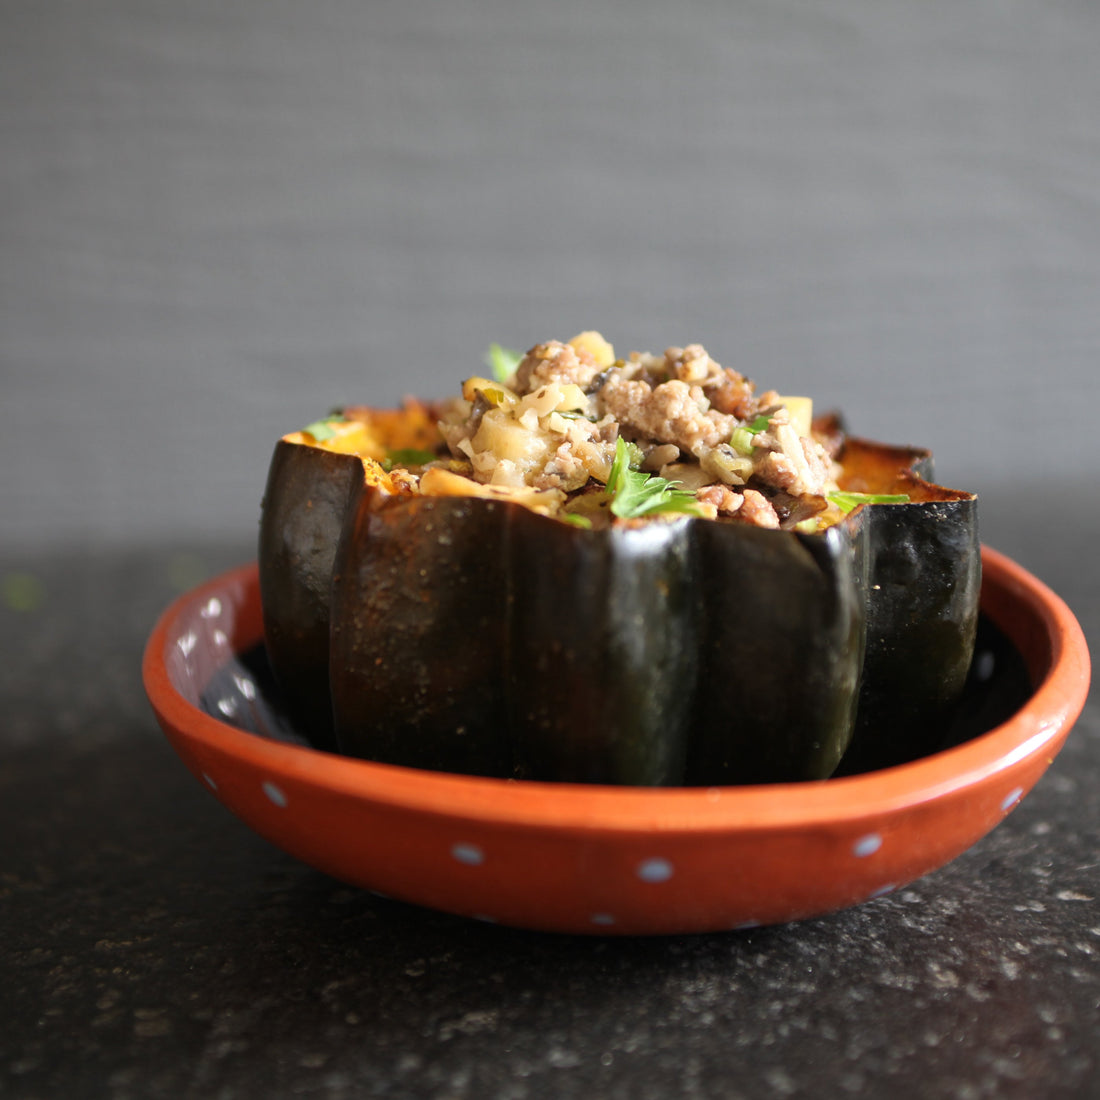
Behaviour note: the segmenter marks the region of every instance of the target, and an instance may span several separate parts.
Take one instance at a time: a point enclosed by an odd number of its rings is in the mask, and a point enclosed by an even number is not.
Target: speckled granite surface
[[[706,1097],[811,1096],[1089,1097],[1100,1094],[1100,717],[1094,696],[1061,755],[1031,795],[995,832],[946,869],[857,909],[794,925],[727,934],[642,940],[544,936],[459,920],[352,890],[284,856],[248,831],[192,780],[159,733],[140,687],[139,652],[156,613],[182,586],[249,556],[248,545],[163,550],[3,557],[0,777],[0,1095],[13,1098],[126,1097]],[[1082,567],[1091,533],[1084,529],[1053,543],[1013,526],[1009,507],[991,500],[984,525],[989,541],[1027,564],[1071,602],[1093,643],[1100,632],[1096,569]]]
[[[465,922],[354,892],[291,860],[249,832],[185,771],[159,732],[140,686],[140,652],[158,610],[192,582],[248,557],[272,439],[340,403],[450,394],[493,339],[517,347],[599,326],[622,351],[696,341],[759,381],[843,410],[858,434],[934,447],[941,477],[982,493],[983,534],[1066,596],[1097,650],[1100,628],[1096,467],[1100,464],[1100,140],[1100,4],[1084,0],[773,3],[513,3],[508,0],[270,3],[253,0],[0,0],[0,874],[0,1099],[537,1098],[1094,1098],[1100,1096],[1100,712],[1095,698],[1046,777],[994,833],[946,869],[861,908],[793,926],[659,941],[555,938]],[[124,552],[57,545],[94,536],[127,547],[135,537],[164,544]],[[238,543],[177,547],[178,535]],[[980,481],[1027,481],[995,496]]]

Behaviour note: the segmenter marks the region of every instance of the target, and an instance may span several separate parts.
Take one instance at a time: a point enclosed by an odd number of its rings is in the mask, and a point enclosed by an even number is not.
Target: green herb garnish
[[[388,472],[396,466],[402,467],[419,466],[434,461],[438,457],[433,451],[411,448],[399,449],[388,452],[382,463],[384,469]]]
[[[505,394],[503,390],[490,387],[484,387],[476,390],[475,392],[485,399],[491,405],[495,407],[500,407],[505,401]]]
[[[304,428],[303,432],[310,434],[318,442],[323,442],[334,437],[337,433],[331,425],[348,422],[346,418],[340,413],[335,413],[313,422]]]
[[[558,516],[564,521],[574,526],[587,530],[591,529],[593,525],[590,517],[577,513],[562,512]]]
[[[615,457],[607,484],[607,490],[611,498],[611,512],[620,518],[632,518],[661,513],[677,513],[700,515],[702,511],[694,494],[686,490],[676,488],[674,483],[658,476],[649,475],[634,468],[640,463],[641,455],[639,448],[619,437],[616,442]]]
[[[521,352],[505,348],[495,342],[490,345],[486,360],[496,381],[503,383],[514,373],[523,356]]]
[[[836,491],[828,495],[828,500],[834,504],[846,514],[861,504],[893,504],[909,502],[910,498],[907,494],[878,494],[843,491]]]
[[[731,435],[730,442],[731,446],[737,454],[743,457],[749,457],[756,446],[753,441],[753,434],[746,426],[740,426],[735,428]]]
[[[770,423],[771,414],[761,414],[748,425],[741,425],[734,429],[731,436],[730,444],[737,453],[743,457],[749,457],[755,448],[753,437],[767,429]]]

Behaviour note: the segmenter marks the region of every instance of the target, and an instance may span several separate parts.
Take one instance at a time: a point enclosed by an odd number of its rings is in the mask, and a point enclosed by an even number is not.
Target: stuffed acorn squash
[[[900,762],[931,750],[965,683],[977,627],[980,564],[975,495],[934,485],[929,452],[848,438],[834,417],[812,421],[809,400],[758,391],[746,377],[713,361],[699,345],[620,359],[598,333],[585,333],[569,342],[540,344],[490,378],[468,378],[460,398],[431,405],[411,400],[400,410],[349,409],[283,438],[275,448],[264,499],[258,554],[268,656],[293,717],[319,746],[367,759],[441,770],[544,780],[644,785],[723,784],[811,779]]]

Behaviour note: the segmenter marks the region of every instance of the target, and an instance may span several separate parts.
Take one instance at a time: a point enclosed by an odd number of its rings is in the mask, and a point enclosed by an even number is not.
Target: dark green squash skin
[[[610,531],[596,537],[518,506],[465,497],[386,500],[366,486],[352,506],[338,552],[332,592],[331,689],[339,750],[373,760],[466,773],[646,785],[680,782],[691,715],[689,690],[673,695],[667,685],[694,677],[696,607],[694,577],[689,571],[687,523]]]
[[[337,546],[353,493],[363,482],[363,464],[357,456],[280,440],[273,454],[263,500],[259,540],[259,576],[266,647],[269,661],[294,724],[320,748],[335,749],[329,686],[330,591]]]
[[[693,717],[693,697],[698,679],[700,614],[692,519],[588,532],[513,506],[508,517],[508,642],[502,657],[511,741],[519,775],[529,779],[641,785],[669,785],[682,783]]]
[[[890,468],[930,496],[905,505],[865,505],[825,533],[809,535],[692,518],[587,532],[511,504],[470,497],[389,497],[364,482],[358,458],[282,442],[273,458],[261,528],[260,567],[269,653],[279,680],[294,698],[296,721],[308,708],[314,742],[352,756],[437,770],[545,780],[650,785],[762,783],[824,778],[834,773],[878,767],[935,750],[940,728],[964,683],[972,652],[980,582],[975,499]],[[912,451],[909,468],[931,473],[928,455]]]
[[[866,553],[866,527],[859,515],[820,534],[810,535],[704,521],[694,522],[702,619],[698,649],[700,674],[687,779],[688,784],[741,784],[826,778],[834,771],[851,738],[864,650],[865,596],[861,583]]]
[[[332,698],[339,751],[373,760],[468,773],[512,774],[526,779],[637,785],[764,782],[826,777],[833,771],[851,737],[863,644],[864,600],[856,558],[864,552],[863,527],[858,521],[818,537],[691,519],[586,532],[514,505],[469,498],[384,499],[367,487],[353,506],[337,556],[332,599]]]
[[[856,729],[840,771],[850,774],[906,763],[940,748],[968,675],[977,631],[981,576],[977,499],[958,493],[960,498],[861,508],[868,529],[866,650]]]
[[[408,497],[379,509],[380,493],[365,485],[352,498],[333,573],[330,686],[337,742],[342,753],[383,762],[461,773],[506,776],[512,774],[512,756],[505,732],[505,701],[500,689],[501,657],[506,648],[505,530],[502,504],[465,497]]]

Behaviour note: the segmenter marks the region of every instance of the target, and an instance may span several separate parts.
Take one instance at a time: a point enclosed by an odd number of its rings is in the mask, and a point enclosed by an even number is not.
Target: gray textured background
[[[933,446],[944,482],[985,492],[1066,481],[1097,503],[1100,286],[1100,6],[1084,0],[750,2],[613,3],[585,0],[525,5],[496,0],[268,3],[257,0],[0,0],[0,524],[11,547],[251,535],[273,439],[342,401],[390,404],[407,392],[438,396],[476,370],[491,339],[518,346],[599,326],[622,350],[696,341],[767,386],[813,393],[820,406],[842,406],[860,434]]]

